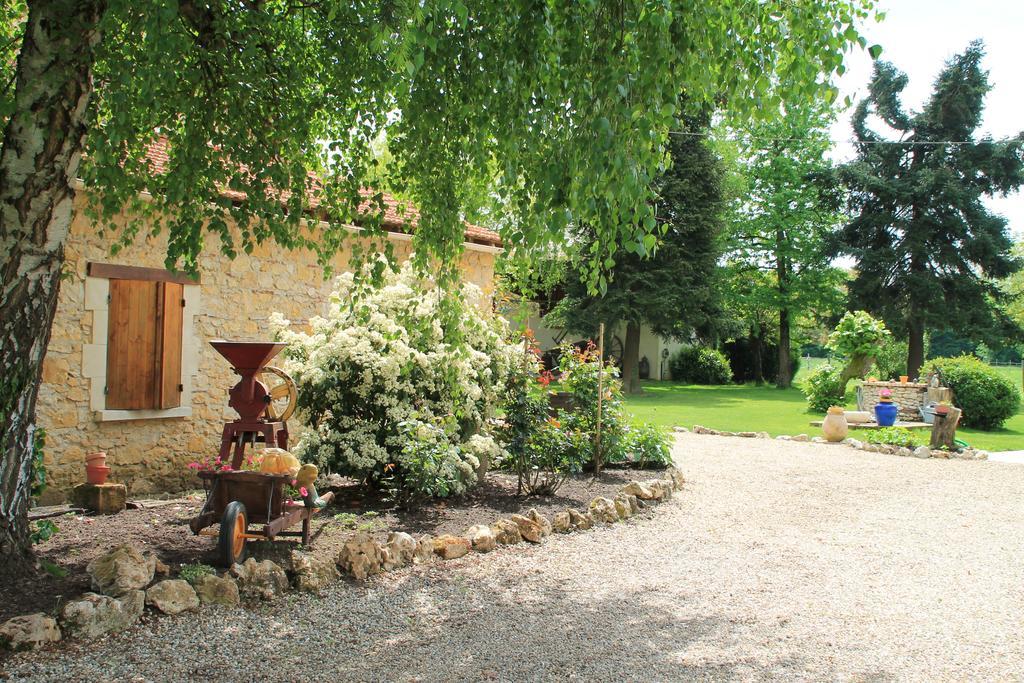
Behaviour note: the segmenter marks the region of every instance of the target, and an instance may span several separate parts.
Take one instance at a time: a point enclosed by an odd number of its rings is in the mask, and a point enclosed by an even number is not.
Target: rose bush
[[[289,344],[284,353],[284,368],[299,386],[299,407],[308,426],[294,450],[301,459],[326,470],[375,484],[435,496],[459,494],[475,483],[481,454],[493,459],[498,451],[486,428],[519,350],[505,340],[505,323],[480,306],[482,293],[473,284],[464,285],[460,302],[444,295],[432,281],[419,279],[408,265],[398,271],[386,266],[378,286],[357,289],[352,274],[342,275],[330,300],[328,316],[310,319],[308,332],[296,330],[279,314],[271,317],[279,339]]]

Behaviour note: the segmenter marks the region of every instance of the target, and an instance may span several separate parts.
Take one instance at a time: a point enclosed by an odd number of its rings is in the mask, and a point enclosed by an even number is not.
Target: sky
[[[884,48],[880,59],[892,62],[910,78],[903,96],[904,104],[915,110],[920,109],[930,94],[934,81],[947,59],[964,50],[973,39],[983,39],[987,55],[983,63],[993,87],[987,98],[983,121],[978,133],[987,133],[996,138],[1012,136],[1024,129],[1024,0],[879,0],[879,9],[887,14],[880,24],[872,20],[860,28],[869,45],[878,44]],[[858,48],[849,54],[846,63],[847,72],[836,81],[840,91],[839,101],[848,95],[855,103],[866,94],[873,63],[867,52]],[[1019,239],[1024,239],[1024,194],[1018,192],[1006,198],[996,198],[987,202],[990,209],[1008,219],[1011,232]],[[848,110],[832,128],[832,139],[843,142],[853,137]],[[853,156],[853,147],[847,143],[837,144],[836,159],[843,160]]]

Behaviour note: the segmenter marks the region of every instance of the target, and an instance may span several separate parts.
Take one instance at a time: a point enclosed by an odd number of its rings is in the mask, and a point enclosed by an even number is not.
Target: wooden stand
[[[72,499],[75,505],[95,513],[105,515],[116,514],[126,509],[126,486],[122,484],[107,483],[99,485],[85,483],[77,485],[73,490]]]
[[[930,446],[933,449],[945,448],[951,450],[955,449],[955,434],[961,414],[961,409],[954,407],[950,407],[948,413],[943,414],[937,413],[932,428]]]

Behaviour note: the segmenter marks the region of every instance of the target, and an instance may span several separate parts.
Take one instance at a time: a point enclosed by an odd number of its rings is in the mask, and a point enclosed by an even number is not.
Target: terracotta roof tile
[[[413,231],[418,227],[419,211],[412,205],[397,199],[388,193],[382,193],[384,208],[382,223],[391,232],[405,233]],[[494,231],[469,223],[465,222],[465,238],[467,242],[499,247],[502,245],[500,236]],[[149,145],[146,156],[156,172],[162,172],[167,168],[169,160],[167,138],[162,138]],[[220,194],[235,201],[243,201],[246,197],[244,193],[226,189]],[[370,211],[370,198],[377,193],[367,188],[361,192],[368,200],[361,208]],[[315,208],[318,202],[315,197],[310,196],[310,208]],[[311,173],[311,181],[317,182],[318,178]]]

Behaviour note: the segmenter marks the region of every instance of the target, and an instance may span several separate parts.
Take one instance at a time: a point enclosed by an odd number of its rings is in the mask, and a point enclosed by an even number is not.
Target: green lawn
[[[728,431],[766,431],[773,435],[806,433],[812,436],[820,434],[819,430],[810,426],[809,422],[820,417],[806,412],[806,403],[799,389],[779,390],[769,386],[757,387],[752,385],[704,386],[678,384],[670,381],[644,381],[644,394],[626,399],[626,405],[636,418],[666,427],[679,425],[691,428],[696,424]],[[1024,449],[1024,413],[1020,413],[1007,422],[1004,429],[992,432],[964,429],[958,431],[958,437],[975,447],[993,451]],[[1020,382],[1020,368],[999,368],[1011,376]],[[851,401],[849,408],[855,407]]]

